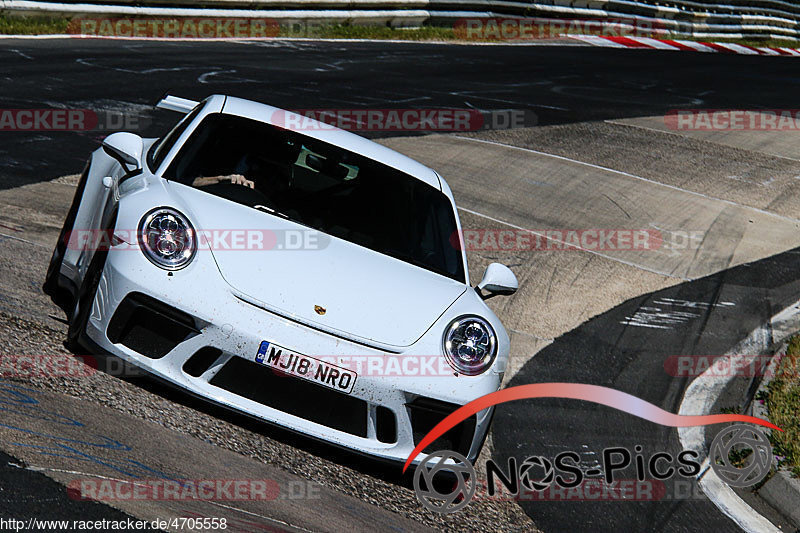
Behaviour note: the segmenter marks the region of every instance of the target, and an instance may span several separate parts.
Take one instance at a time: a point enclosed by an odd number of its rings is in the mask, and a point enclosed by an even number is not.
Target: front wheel
[[[70,350],[77,351],[81,350],[80,342],[85,332],[97,291],[103,272],[108,252],[104,250],[99,250],[94,255],[84,278],[75,300],[75,306],[70,317],[67,339],[67,345]]]

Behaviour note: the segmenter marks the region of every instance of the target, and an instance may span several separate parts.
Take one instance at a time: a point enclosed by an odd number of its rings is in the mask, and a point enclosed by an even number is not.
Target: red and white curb
[[[632,37],[571,35],[571,38],[583,41],[596,46],[618,48],[652,49],[678,51],[691,51],[713,53],[730,53],[748,55],[795,56],[800,56],[800,49],[796,49],[780,47],[754,47],[732,43],[710,42],[702,42],[683,40],[658,39],[643,37]]]

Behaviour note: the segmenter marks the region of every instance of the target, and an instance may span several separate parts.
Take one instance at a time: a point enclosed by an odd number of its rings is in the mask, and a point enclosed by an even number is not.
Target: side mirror
[[[491,263],[486,269],[483,278],[476,287],[484,300],[497,295],[510,295],[515,293],[518,288],[518,280],[512,271],[506,266],[499,263]],[[480,291],[487,291],[489,294],[485,296]]]
[[[139,136],[131,133],[123,132],[119,132],[110,135],[104,139],[102,146],[105,152],[119,162],[128,171],[142,167],[143,139]],[[130,164],[133,168],[128,168]]]

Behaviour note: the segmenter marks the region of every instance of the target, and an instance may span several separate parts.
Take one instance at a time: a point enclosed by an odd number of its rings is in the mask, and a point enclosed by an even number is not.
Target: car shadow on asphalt
[[[627,392],[673,413],[677,413],[685,390],[696,374],[676,371],[675,356],[704,356],[710,361],[729,352],[779,312],[800,300],[800,247],[771,257],[742,265],[629,300],[565,333],[533,356],[511,380],[508,387],[532,383],[563,382],[595,384]],[[607,447],[641,445],[647,455],[663,451],[675,454],[681,450],[676,431],[597,404],[559,399],[536,399],[498,406],[492,431],[495,461],[504,465],[512,455],[520,460],[531,454],[552,457],[566,450],[579,452],[583,467],[598,466],[600,454]],[[590,520],[594,529],[605,531],[651,531],[656,523],[664,530],[730,530],[734,525],[700,493],[697,497],[667,501],[537,501],[520,503],[525,511],[545,531],[582,531]],[[726,405],[716,405],[714,413],[725,407],[740,413],[755,392],[757,380],[747,376],[733,379],[734,393],[725,394]],[[636,472],[629,470],[627,478],[636,478]]]

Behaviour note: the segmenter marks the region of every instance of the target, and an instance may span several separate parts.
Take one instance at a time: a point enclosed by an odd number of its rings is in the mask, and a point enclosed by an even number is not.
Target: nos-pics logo
[[[444,514],[459,511],[469,504],[477,492],[477,476],[473,466],[462,454],[444,449],[428,455],[415,469],[413,483],[416,495],[421,504],[431,511]],[[762,481],[769,472],[772,458],[772,448],[765,434],[754,426],[747,424],[736,424],[719,431],[710,446],[709,465],[721,480],[733,487],[747,487]],[[517,471],[503,473],[495,462],[487,459],[488,495],[494,495],[494,474],[498,474],[506,488],[518,498],[523,490],[542,492],[555,484],[564,488],[576,487],[584,481],[584,472],[580,469],[575,452],[564,452],[553,461],[541,456],[532,456],[523,461],[509,460],[508,467]],[[637,461],[637,474],[641,481],[646,474],[655,479],[667,479],[677,473],[690,478],[699,472],[700,464],[694,460],[699,454],[688,450],[680,453],[676,461],[666,452],[658,452],[645,461]],[[621,470],[631,465],[632,454],[624,448],[609,448],[603,452],[603,471],[606,483],[614,483],[614,470]],[[565,461],[562,456],[572,458],[572,462]],[[563,476],[558,473],[562,470],[568,475]],[[534,469],[542,474],[533,475]]]

